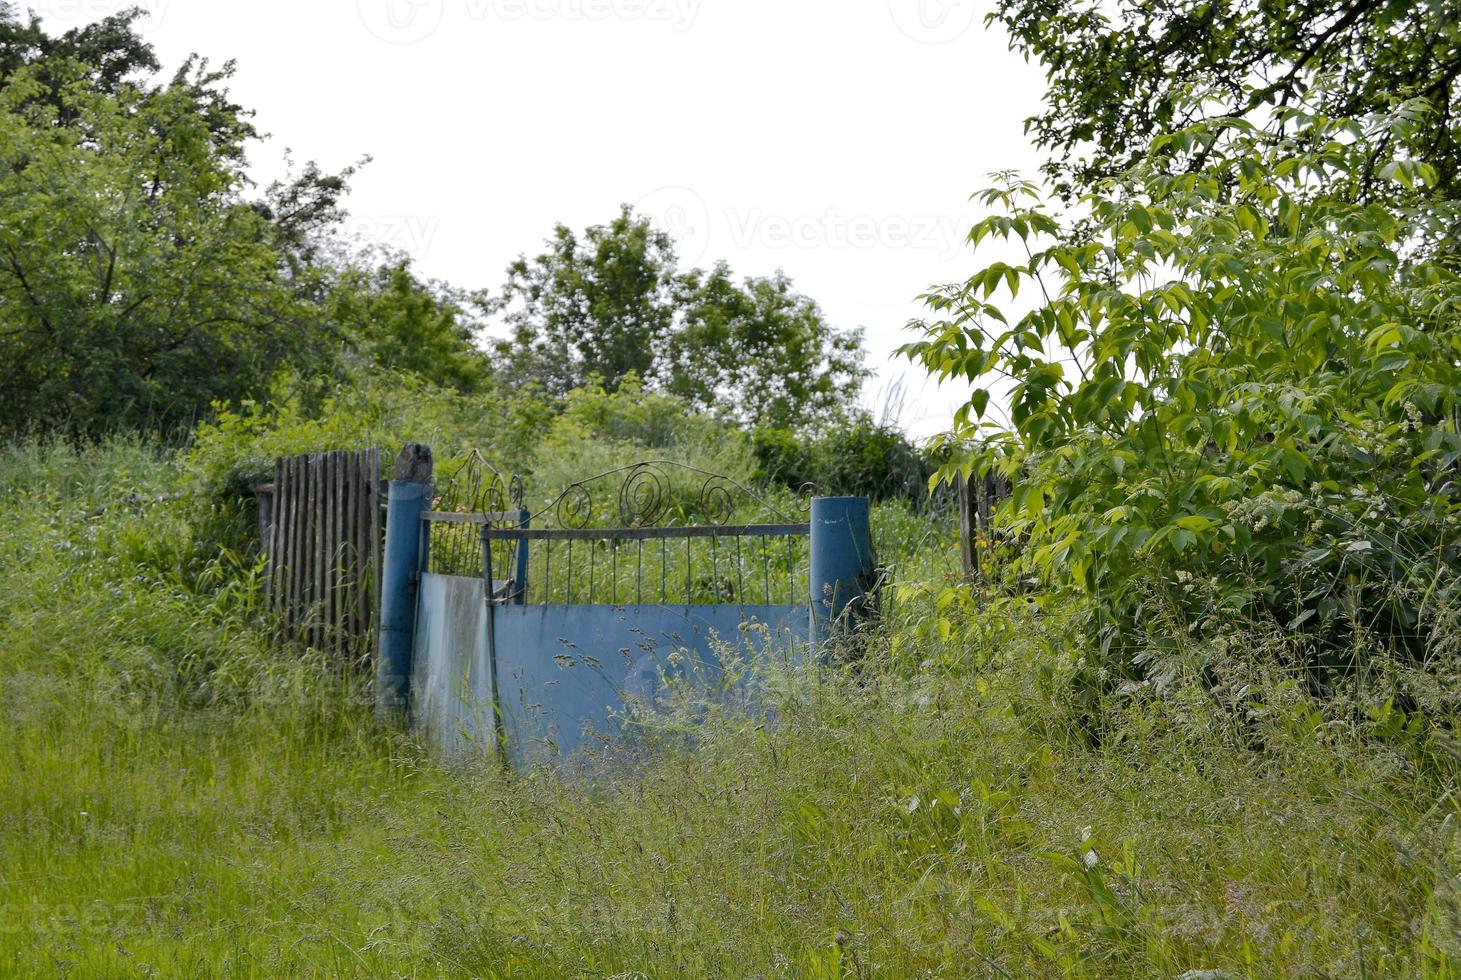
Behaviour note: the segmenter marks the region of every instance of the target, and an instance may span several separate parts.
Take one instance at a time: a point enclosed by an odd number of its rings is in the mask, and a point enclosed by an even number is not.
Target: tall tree
[[[63,91],[77,65],[83,70],[87,83],[97,91],[114,95],[121,86],[132,83],[137,77],[157,72],[161,66],[152,47],[138,35],[133,26],[144,13],[139,9],[129,9],[54,36],[47,34],[35,13],[22,20],[14,3],[0,2],[0,87],[4,86],[10,76],[26,65],[37,65],[36,78],[43,84],[32,97],[47,100],[64,111]]]
[[[727,415],[747,424],[797,428],[847,413],[868,373],[862,362],[862,331],[833,329],[815,301],[794,291],[792,281],[783,273],[738,284],[727,265],[720,263],[712,271],[693,270],[680,279],[680,314],[677,328],[670,336],[658,369],[667,389],[703,406],[719,408]]]
[[[1037,142],[1053,154],[1045,170],[1067,198],[1130,166],[1144,155],[1156,135],[1188,129],[1204,119],[1235,115],[1260,124],[1275,119],[1274,108],[1305,104],[1330,118],[1353,118],[1390,110],[1408,100],[1413,124],[1390,131],[1393,147],[1379,147],[1369,165],[1344,176],[1357,196],[1413,193],[1382,178],[1378,171],[1393,150],[1431,164],[1437,179],[1423,193],[1438,198],[1457,198],[1461,179],[1461,5],[1432,0],[1002,0],[990,16],[1007,27],[1015,48],[1045,64],[1050,84],[1045,109],[1027,123]]]
[[[216,71],[195,57],[159,85],[156,53],[135,32],[136,9],[54,37],[0,2],[0,433],[63,429],[87,435],[117,428],[169,428],[207,413],[214,402],[266,398],[282,373],[292,376],[300,393],[316,395],[378,366],[469,391],[486,379],[489,365],[473,342],[472,297],[417,277],[400,256],[358,253],[337,236],[354,167],[332,174],[311,163],[255,196],[244,171],[246,145],[257,136],[250,113],[227,97],[233,64]]]
[[[644,378],[652,374],[657,350],[673,324],[676,258],[672,239],[626,206],[610,224],[590,226],[581,238],[564,225],[557,226],[545,252],[530,260],[524,255],[509,267],[507,281],[494,306],[511,331],[511,341],[498,346],[514,383],[535,382],[552,395],[560,397],[596,376],[612,392],[620,379],[632,373]]]
[[[851,411],[867,373],[862,362],[862,333],[833,329],[814,300],[797,293],[785,274],[739,281],[723,262],[711,270],[678,271],[673,239],[626,205],[612,223],[590,227],[581,237],[559,224],[545,252],[530,260],[523,256],[509,268],[508,280],[494,306],[509,329],[509,338],[496,345],[503,375],[510,383],[535,383],[557,398],[596,380],[611,392],[629,376],[684,397],[692,404],[739,421],[797,428]]]
[[[194,57],[159,85],[156,54],[134,31],[135,9],[53,37],[33,18],[22,21],[10,5],[0,5],[0,431],[67,429],[85,435],[121,427],[169,427],[208,412],[213,401],[262,396],[283,367],[311,374],[332,360],[341,338],[322,326],[320,286],[328,279],[308,266],[301,244],[321,226],[336,220],[344,183],[312,170],[306,179],[274,187],[265,201],[250,201],[244,166],[246,145],[257,136],[250,114],[227,97],[232,64],[216,71]],[[274,207],[281,202],[299,204],[290,214]]]
[[[166,427],[196,417],[214,400],[261,394],[278,367],[308,354],[308,316],[296,293],[281,281],[272,225],[239,196],[244,179],[239,157],[217,146],[214,129],[197,113],[197,75],[155,91],[123,86],[114,94],[68,85],[64,111],[41,97],[45,83],[34,66],[10,74],[0,94],[0,369],[0,419],[7,430],[67,428],[82,434],[129,426]],[[77,119],[77,125],[57,125],[63,111]],[[46,65],[52,78],[62,69]]]
[[[350,344],[380,368],[417,375],[438,384],[469,392],[480,388],[491,374],[486,354],[473,342],[476,324],[469,311],[474,298],[441,283],[424,281],[414,274],[409,259],[397,257],[372,269],[349,268],[341,272],[329,291],[330,321],[343,330]]]

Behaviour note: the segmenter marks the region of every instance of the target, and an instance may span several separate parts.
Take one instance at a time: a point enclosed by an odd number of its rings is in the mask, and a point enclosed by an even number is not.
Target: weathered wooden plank
[[[382,503],[379,492],[381,468],[379,449],[371,449],[367,457],[367,489],[368,497],[371,593],[369,614],[370,622],[371,651],[378,657],[379,645],[379,631],[382,564],[381,559],[382,534],[381,519]]]
[[[312,646],[318,646],[318,598],[321,591],[319,576],[321,568],[319,553],[321,546],[321,528],[319,518],[319,501],[318,497],[320,461],[318,453],[309,455],[306,461],[307,483],[306,501],[307,527],[305,554],[307,561],[306,586],[304,607],[307,611],[305,626],[305,642]]]
[[[291,639],[298,640],[299,610],[303,603],[303,589],[304,575],[303,548],[305,512],[303,464],[299,456],[291,459],[292,480],[291,497],[295,513],[291,535],[291,573],[292,579],[290,601],[289,623],[291,630]]]
[[[340,461],[340,547],[341,579],[340,612],[342,647],[347,657],[353,657],[352,645],[357,632],[354,593],[358,564],[356,555],[354,530],[355,514],[353,491],[356,482],[354,462],[355,453],[342,453]]]
[[[289,559],[290,576],[286,622],[292,639],[297,639],[296,633],[299,622],[299,609],[302,603],[303,573],[302,549],[304,512],[302,495],[303,487],[301,459],[293,456],[288,462],[291,516],[289,539]]]
[[[366,630],[367,622],[364,607],[364,589],[367,570],[367,550],[364,546],[364,532],[362,525],[365,515],[363,507],[364,492],[363,465],[363,453],[352,454],[348,468],[350,479],[349,509],[351,517],[352,576],[351,607],[352,636],[355,640],[351,655],[358,661],[362,650],[360,639]]]
[[[276,459],[275,468],[275,478],[272,488],[265,494],[259,494],[258,498],[261,511],[260,518],[262,523],[264,502],[268,498],[270,511],[268,523],[263,525],[262,548],[264,556],[264,568],[262,590],[266,612],[272,609],[273,601],[275,570],[275,537],[279,519],[278,510],[278,463]]]
[[[367,492],[368,482],[365,475],[366,454],[358,453],[352,460],[352,511],[354,519],[355,577],[353,597],[356,644],[355,653],[358,662],[364,657],[369,649],[364,639],[369,635],[370,623],[368,610],[369,592],[369,548],[368,544],[369,522]]]
[[[320,482],[318,505],[320,521],[320,544],[318,550],[320,565],[318,573],[319,593],[319,611],[316,647],[327,651],[329,643],[331,575],[330,548],[330,454],[322,451],[319,464]]]
[[[273,613],[275,594],[275,582],[277,571],[275,541],[280,518],[278,488],[279,462],[277,459],[274,466],[273,505],[272,521],[263,540],[265,566],[263,587],[264,607],[267,613]]]
[[[311,644],[316,650],[322,646],[324,618],[323,608],[326,592],[325,532],[326,524],[323,494],[324,488],[324,455],[315,452],[311,457],[312,473],[311,477],[313,501],[311,508],[314,524],[311,557],[312,567]]]
[[[332,645],[334,576],[333,547],[333,496],[332,492],[333,476],[333,452],[321,452],[321,480],[320,513],[322,529],[321,568],[320,625],[319,647],[323,650],[330,650]]]
[[[311,534],[310,523],[310,497],[309,463],[307,455],[297,459],[298,482],[296,491],[300,512],[298,535],[298,546],[295,559],[299,569],[299,591],[295,610],[297,638],[301,638],[307,626],[307,613],[310,597],[309,539]]]
[[[331,453],[331,474],[332,494],[331,505],[333,534],[331,556],[333,575],[331,602],[332,648],[338,660],[343,656],[346,631],[344,612],[345,606],[345,579],[344,520],[345,512],[343,478],[344,474],[344,454],[338,451]]]
[[[275,462],[278,470],[277,482],[279,489],[279,511],[280,523],[276,559],[278,563],[278,571],[276,575],[273,612],[281,623],[287,610],[290,569],[288,561],[290,524],[289,519],[289,466],[287,458],[281,458]]]
[[[286,502],[282,488],[285,471],[284,460],[276,460],[275,469],[276,501],[274,533],[271,537],[271,568],[270,609],[272,614],[277,616],[281,610],[283,589],[287,587],[287,571],[284,563],[286,526],[284,509]]]
[[[307,457],[301,457],[296,460],[297,483],[296,488],[296,498],[299,508],[295,561],[298,571],[298,588],[295,605],[294,616],[296,639],[301,639],[307,622],[306,611],[309,600],[309,581],[308,542],[310,533],[309,522],[309,474]]]

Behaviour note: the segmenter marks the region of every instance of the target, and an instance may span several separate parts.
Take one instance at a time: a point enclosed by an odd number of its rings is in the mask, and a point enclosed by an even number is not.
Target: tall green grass
[[[80,451],[32,444],[0,452],[0,623],[4,623],[0,764],[0,974],[96,976],[1178,976],[1197,969],[1245,976],[1452,976],[1459,952],[1456,759],[1447,718],[1412,726],[1342,724],[1279,678],[1236,720],[1197,683],[1106,698],[1094,729],[1072,692],[1085,644],[1057,604],[1041,610],[1024,597],[954,604],[915,586],[948,568],[947,541],[921,541],[916,518],[885,515],[883,552],[905,585],[851,667],[810,673],[777,690],[772,718],[694,705],[706,719],[693,748],[673,735],[683,718],[668,713],[662,745],[618,764],[613,777],[510,776],[490,766],[445,768],[407,736],[375,727],[362,681],[334,675],[324,658],[270,650],[253,605],[249,559],[219,555],[193,531],[206,498],[156,499],[185,491],[166,459],[136,443]]]

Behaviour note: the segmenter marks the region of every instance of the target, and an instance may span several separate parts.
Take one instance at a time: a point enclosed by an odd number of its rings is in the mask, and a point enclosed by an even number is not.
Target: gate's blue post
[[[529,553],[529,543],[527,539],[519,541],[516,557],[516,564],[514,572],[514,592],[512,599],[513,605],[525,605],[526,599]],[[525,509],[518,512],[519,527],[525,529],[529,528],[531,523],[531,513]]]
[[[389,490],[385,548],[382,563],[381,625],[377,678],[377,716],[383,720],[398,716],[407,708],[417,609],[416,600],[421,571],[425,566],[425,539],[421,515],[429,506],[433,464],[429,447],[412,443],[404,448],[398,458]]]
[[[822,647],[847,621],[855,620],[869,600],[865,592],[873,583],[875,572],[870,523],[870,499],[861,497],[813,498],[811,510],[810,550],[811,554],[811,641],[814,649]]]

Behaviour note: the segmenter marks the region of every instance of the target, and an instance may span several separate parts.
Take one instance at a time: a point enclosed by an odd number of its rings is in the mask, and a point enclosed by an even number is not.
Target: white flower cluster
[[[1266,491],[1253,497],[1223,502],[1222,508],[1231,522],[1248,526],[1256,533],[1276,523],[1288,509],[1305,504],[1306,498],[1300,491],[1284,488]]]

